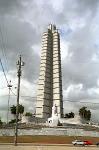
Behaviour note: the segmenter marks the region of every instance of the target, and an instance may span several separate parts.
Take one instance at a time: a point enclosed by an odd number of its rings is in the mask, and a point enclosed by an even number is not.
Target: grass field
[[[72,141],[76,139],[84,140],[88,140],[92,141],[93,144],[97,143],[98,141],[99,143],[99,136],[98,138],[94,137],[76,137],[72,136],[74,137],[70,136],[19,136],[18,139],[18,143],[35,143],[50,144],[71,144]],[[0,139],[0,143],[12,143],[14,142],[14,138],[12,135],[11,137],[7,136],[3,136],[3,138],[1,135]]]

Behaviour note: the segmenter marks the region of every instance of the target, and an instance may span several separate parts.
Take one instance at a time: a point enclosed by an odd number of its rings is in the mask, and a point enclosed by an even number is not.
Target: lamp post
[[[8,104],[7,115],[7,124],[9,121],[9,109],[10,97],[10,93],[12,85],[11,84],[11,79],[9,83],[7,86],[9,90],[8,100]]]

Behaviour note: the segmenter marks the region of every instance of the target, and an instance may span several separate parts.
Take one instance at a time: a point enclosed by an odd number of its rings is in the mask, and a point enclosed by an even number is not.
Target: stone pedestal
[[[52,117],[48,118],[47,124],[50,126],[57,126],[59,123],[59,117],[57,112],[57,108],[56,103],[54,106],[53,104],[52,111]]]
[[[48,118],[48,125],[51,126],[57,126],[59,122],[59,120],[58,116],[53,116],[55,117]]]

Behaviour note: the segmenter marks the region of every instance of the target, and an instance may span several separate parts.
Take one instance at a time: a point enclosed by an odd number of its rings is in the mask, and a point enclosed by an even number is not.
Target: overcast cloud
[[[13,87],[12,88],[13,92],[16,93],[17,79],[17,73],[16,62],[20,54],[22,55],[22,58],[25,63],[25,65],[22,70],[23,70],[21,84],[21,96],[31,96],[29,97],[20,97],[20,103],[25,106],[25,111],[35,112],[35,104],[36,98],[31,98],[36,96],[37,83],[39,75],[40,56],[41,48],[41,38],[43,31],[45,31],[49,23],[54,23],[58,27],[61,37],[62,77],[63,75],[63,88],[64,110],[66,112],[73,111],[77,113],[79,107],[85,106],[92,110],[92,119],[99,122],[99,116],[97,115],[99,112],[99,95],[99,50],[98,52],[99,46],[99,1],[97,0],[53,0],[48,0],[50,1],[42,0],[0,0],[0,56],[2,60],[7,76],[8,80],[12,80]],[[6,82],[0,65],[0,114],[3,119],[6,120],[7,107],[8,95],[8,91]],[[16,104],[16,97],[11,93],[10,105]],[[6,56],[7,60],[4,60]],[[89,103],[84,103],[87,101]]]

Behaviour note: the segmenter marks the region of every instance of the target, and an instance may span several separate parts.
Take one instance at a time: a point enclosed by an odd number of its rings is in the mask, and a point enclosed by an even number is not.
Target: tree
[[[0,125],[4,124],[3,123],[1,119],[1,116],[0,118]]]
[[[89,121],[90,121],[91,115],[91,111],[86,109],[88,108],[84,106],[85,107],[80,108],[79,110],[79,114],[81,118],[86,120]]]
[[[25,116],[32,116],[32,113],[31,112],[27,112],[26,111]]]
[[[22,116],[21,116],[24,112],[24,106],[19,104],[19,117],[21,120]]]
[[[69,114],[67,112],[64,117],[65,118],[69,118]]]
[[[14,105],[10,107],[11,114],[14,115],[14,119],[16,115],[16,106]]]
[[[21,120],[21,116],[24,112],[24,106],[19,104],[19,117]],[[10,106],[11,114],[13,114],[15,118],[16,114],[16,106],[14,104],[11,108]]]
[[[13,124],[16,123],[16,119],[13,119],[9,121],[9,124]],[[20,121],[19,118],[18,121]]]
[[[70,118],[74,118],[75,114],[72,112],[69,113]]]
[[[9,124],[13,124],[16,123],[16,119],[11,119],[13,120],[9,121]]]
[[[65,118],[74,118],[75,114],[72,112],[65,114]]]

